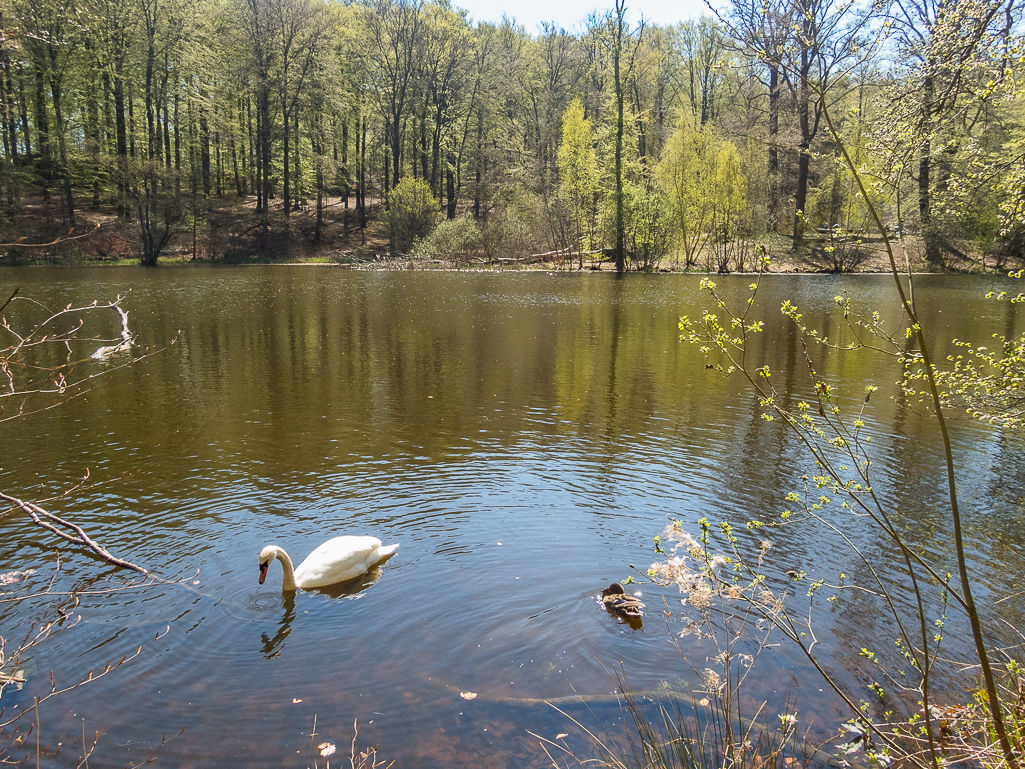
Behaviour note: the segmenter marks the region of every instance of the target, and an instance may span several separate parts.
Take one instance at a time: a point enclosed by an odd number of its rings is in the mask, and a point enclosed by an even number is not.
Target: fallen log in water
[[[484,692],[470,692],[436,678],[431,678],[427,681],[469,700],[524,707],[555,706],[563,706],[575,704],[594,705],[624,703],[625,699],[623,692],[595,694],[576,694],[553,697],[515,697],[504,695],[495,695]],[[651,700],[670,698],[695,706],[699,706],[699,699],[692,694],[669,689],[667,686],[647,691],[631,691],[628,697]]]

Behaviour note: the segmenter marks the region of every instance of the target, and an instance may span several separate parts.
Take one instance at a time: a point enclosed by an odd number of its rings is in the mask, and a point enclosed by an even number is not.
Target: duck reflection
[[[623,624],[627,625],[634,631],[643,630],[643,625],[642,618],[638,616],[626,616],[618,614],[614,611],[612,609],[606,608],[607,612],[618,620],[619,624]]]
[[[642,610],[646,605],[640,601],[638,596],[627,594],[621,583],[612,583],[607,589],[603,590],[599,601],[609,614],[617,618],[620,622],[628,625],[634,630],[642,630]]]
[[[278,658],[281,654],[292,628],[292,623],[296,615],[296,592],[286,592],[281,595],[284,612],[273,637],[261,632],[262,649],[261,653],[268,659]],[[319,593],[333,599],[359,599],[365,590],[375,584],[383,573],[380,566],[375,566],[357,579],[320,588],[306,589],[305,593]]]

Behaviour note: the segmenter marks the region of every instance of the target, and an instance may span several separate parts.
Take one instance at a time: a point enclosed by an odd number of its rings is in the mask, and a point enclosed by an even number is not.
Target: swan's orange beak
[[[259,576],[259,584],[263,584],[265,580],[268,571],[269,563],[261,563],[259,566],[260,573]]]

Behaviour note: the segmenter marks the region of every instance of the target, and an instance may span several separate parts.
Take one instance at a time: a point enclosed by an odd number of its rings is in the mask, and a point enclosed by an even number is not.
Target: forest
[[[579,267],[604,260],[622,269],[674,268],[718,272],[751,270],[760,251],[806,256],[827,271],[858,270],[881,226],[903,242],[909,262],[930,270],[1015,267],[1022,257],[1025,136],[1020,121],[1023,62],[1017,0],[912,0],[856,6],[836,0],[731,0],[721,12],[667,26],[651,25],[621,0],[572,32],[549,24],[533,35],[507,17],[501,24],[477,23],[445,0],[370,0],[342,3],[314,0],[10,0],[0,16],[0,200],[5,263],[46,256],[136,259],[149,266],[172,256],[230,261],[297,256],[320,251],[358,257],[377,251],[425,259],[486,260],[549,256]]]

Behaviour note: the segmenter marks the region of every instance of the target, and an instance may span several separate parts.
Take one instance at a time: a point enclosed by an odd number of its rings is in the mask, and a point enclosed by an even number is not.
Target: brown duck
[[[613,582],[608,588],[602,591],[601,601],[604,607],[611,612],[625,618],[640,618],[643,614],[641,610],[646,606],[638,598],[627,594],[622,584]]]

